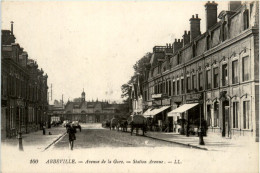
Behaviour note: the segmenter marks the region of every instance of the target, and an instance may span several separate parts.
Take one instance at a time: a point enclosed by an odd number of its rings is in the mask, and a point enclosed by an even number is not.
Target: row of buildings
[[[114,117],[125,117],[129,116],[128,111],[128,105],[126,104],[108,103],[108,101],[99,101],[98,99],[95,101],[86,101],[85,96],[86,95],[84,91],[85,90],[82,91],[80,99],[74,99],[74,101],[69,101],[65,104],[64,105],[62,99],[60,102],[56,101],[55,101],[54,105],[50,105],[48,113],[50,117],[61,120],[62,121],[67,120],[74,121],[78,121],[82,123],[98,123],[102,122],[106,120],[110,120]]]
[[[22,133],[26,133],[40,129],[41,124],[48,121],[47,113],[48,107],[48,87],[47,83],[48,75],[44,74],[43,70],[38,68],[37,62],[33,60],[28,58],[28,54],[19,44],[15,42],[15,37],[13,33],[13,21],[11,24],[11,30],[2,30],[1,51],[1,133],[2,139],[15,136],[20,132]]]
[[[187,120],[191,125],[201,119],[206,120],[209,133],[216,133],[224,137],[243,136],[251,136],[255,141],[259,141],[259,32],[259,1],[248,2],[234,1],[229,2],[229,9],[218,14],[217,9],[218,3],[208,1],[205,5],[206,19],[206,32],[201,34],[200,27],[200,19],[197,13],[190,18],[190,31],[185,31],[181,39],[175,39],[174,44],[166,44],[166,46],[155,46],[150,61],[146,66],[146,70],[143,75],[145,79],[141,85],[142,97],[139,97],[137,93],[134,93],[134,107],[135,111],[141,113],[145,116],[153,118],[159,125],[166,123],[171,125],[179,118]]]

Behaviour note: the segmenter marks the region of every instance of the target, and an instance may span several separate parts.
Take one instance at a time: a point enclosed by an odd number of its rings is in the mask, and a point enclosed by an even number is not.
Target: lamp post
[[[21,116],[20,107],[18,107],[19,121],[19,130],[18,134],[19,148],[20,151],[23,151],[22,137],[21,126]]]
[[[199,133],[199,145],[205,145],[203,138],[202,128],[201,124],[202,126],[201,119],[201,111],[202,113],[201,108],[202,107],[201,104],[199,109],[200,115],[200,120]]]

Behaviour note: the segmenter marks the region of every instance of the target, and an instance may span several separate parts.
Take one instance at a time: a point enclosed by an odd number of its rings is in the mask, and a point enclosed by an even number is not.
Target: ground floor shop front
[[[163,127],[165,125],[168,127],[161,131],[180,133],[183,134],[187,134],[187,128],[192,133],[198,131],[200,126],[205,126],[208,135],[212,134],[221,136],[225,138],[236,138],[245,137],[258,142],[259,138],[259,105],[258,86],[253,89],[251,85],[236,87],[220,90],[216,90],[207,92],[203,92],[195,94],[191,94],[180,96],[175,96],[167,99],[169,104],[166,105],[162,104],[156,107],[152,104],[154,101],[147,103],[148,107],[144,112],[144,116],[157,125]],[[166,106],[168,105],[167,109],[155,115],[155,110]],[[190,109],[185,109],[185,106],[193,104],[197,104]],[[179,108],[183,108],[183,111],[174,111]],[[165,99],[161,99],[160,103],[163,103]]]

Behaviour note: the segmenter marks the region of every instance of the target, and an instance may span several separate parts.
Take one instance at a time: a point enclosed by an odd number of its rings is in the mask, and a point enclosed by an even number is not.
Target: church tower
[[[83,87],[83,91],[81,95],[81,101],[84,102],[85,102],[85,94],[84,89]]]

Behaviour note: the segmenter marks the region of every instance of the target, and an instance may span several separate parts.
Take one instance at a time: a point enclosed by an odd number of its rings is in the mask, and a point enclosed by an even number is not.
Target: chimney
[[[207,30],[217,23],[217,8],[218,4],[213,1],[212,0],[212,4],[209,0],[205,5],[206,15],[206,30]]]
[[[15,22],[11,21],[11,35],[13,35],[13,23]]]
[[[182,37],[183,37],[183,47],[190,42],[190,31],[188,34],[187,32],[185,29],[184,34]]]
[[[202,19],[198,18],[198,14],[196,14],[196,18],[195,19],[193,14],[192,17],[190,20],[190,41],[194,40],[195,38],[201,34],[200,29],[200,20]]]
[[[183,45],[183,41],[179,39],[177,40],[176,38],[173,44],[173,53],[174,53],[180,49],[181,49]]]
[[[230,1],[228,6],[228,10],[231,11],[236,11],[241,5],[241,1]]]

